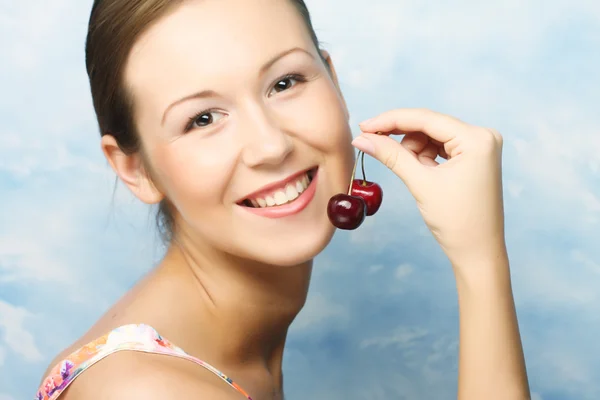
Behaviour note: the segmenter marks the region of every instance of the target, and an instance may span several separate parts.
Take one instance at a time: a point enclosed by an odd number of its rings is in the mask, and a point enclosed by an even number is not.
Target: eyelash
[[[185,128],[185,133],[189,132],[190,130],[194,129],[193,124],[197,121],[199,117],[203,116],[203,115],[218,111],[219,110],[213,109],[206,109],[197,113],[189,119],[187,124]],[[307,80],[305,76],[299,73],[290,73],[278,78],[275,82],[275,84],[285,80],[293,79],[299,83],[305,83]]]

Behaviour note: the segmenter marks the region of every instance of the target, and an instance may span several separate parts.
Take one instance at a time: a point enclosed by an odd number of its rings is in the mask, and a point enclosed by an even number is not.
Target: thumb
[[[398,142],[387,135],[380,135],[367,133],[363,133],[352,141],[353,146],[381,162],[399,177],[401,178],[408,187],[424,171],[424,167],[413,154]]]

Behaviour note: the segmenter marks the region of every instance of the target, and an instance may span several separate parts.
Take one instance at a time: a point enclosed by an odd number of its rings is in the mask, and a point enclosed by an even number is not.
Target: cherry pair
[[[354,167],[349,188],[347,194],[340,193],[332,197],[329,201],[327,210],[328,216],[332,224],[340,229],[347,230],[353,230],[358,228],[364,221],[367,216],[374,215],[380,208],[382,201],[383,193],[381,187],[377,184],[366,180],[364,165],[364,153],[359,151]],[[359,158],[361,159],[362,179],[355,179],[356,170]]]

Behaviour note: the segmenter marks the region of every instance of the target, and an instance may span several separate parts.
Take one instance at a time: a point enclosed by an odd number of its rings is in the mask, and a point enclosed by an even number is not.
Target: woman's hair
[[[124,84],[124,68],[130,52],[137,40],[151,25],[186,0],[95,0],[91,11],[85,48],[86,66],[91,88],[91,93],[101,135],[112,135],[123,152],[128,155],[139,153],[144,161],[140,137],[135,124],[135,109],[132,95]],[[168,199],[160,203],[156,218],[159,233],[165,242],[169,242],[172,238],[174,230],[174,219]],[[302,17],[311,35],[314,44],[319,50],[319,43],[311,21],[310,15],[304,0],[287,0],[292,2]]]

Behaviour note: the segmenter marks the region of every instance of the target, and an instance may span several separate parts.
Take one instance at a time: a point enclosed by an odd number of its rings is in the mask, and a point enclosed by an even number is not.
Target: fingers
[[[429,175],[433,170],[427,167],[438,166],[437,158],[452,159],[467,151],[473,154],[489,154],[491,150],[496,150],[502,146],[502,138],[499,133],[493,130],[475,127],[453,117],[424,109],[397,109],[383,113],[376,117],[360,124],[361,129],[364,133],[353,141],[353,146],[377,159],[389,168],[405,182],[411,191],[433,175]],[[390,135],[405,135],[400,144],[390,137]]]
[[[436,160],[438,153],[438,147],[432,143],[429,143],[417,156],[419,161],[423,164],[429,166],[436,166],[440,164]]]
[[[413,133],[407,133],[402,140],[401,143],[406,149],[412,152],[416,155],[423,151],[423,150],[430,142],[428,136],[420,132]]]
[[[430,138],[442,143],[447,143],[461,133],[468,130],[469,125],[453,117],[425,109],[397,109],[382,113],[376,117],[360,124],[361,129],[365,132],[370,133],[374,133],[379,131],[385,133],[412,132],[421,132],[425,134]]]
[[[383,135],[364,133],[355,139],[352,143],[355,147],[376,159],[385,165],[404,181],[410,189],[413,181],[418,181],[423,171],[424,167],[418,159],[414,152],[390,137]],[[409,141],[408,145],[413,146]]]
[[[439,142],[429,138],[428,136],[419,132],[414,133],[409,133],[405,135],[400,144],[413,154],[414,154],[421,163],[428,166],[436,166],[440,164],[436,160],[438,155],[447,159],[447,155],[442,144]]]
[[[446,160],[447,160],[450,158],[446,151],[444,146],[443,145],[439,145],[441,146],[438,146],[438,155],[442,158]]]

